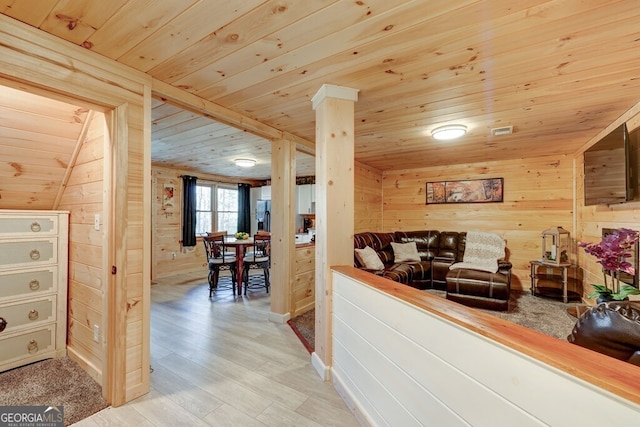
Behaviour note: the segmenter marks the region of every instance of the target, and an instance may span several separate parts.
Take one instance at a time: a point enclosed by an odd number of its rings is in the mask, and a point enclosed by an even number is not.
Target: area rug
[[[502,318],[503,319],[557,338],[565,341],[570,333],[577,320],[567,312],[567,309],[582,304],[576,303],[564,303],[559,300],[538,296],[534,296],[528,292],[511,291],[508,311],[480,310],[490,315]],[[447,292],[438,290],[426,290],[430,293],[445,298]]]
[[[84,370],[68,357],[50,359],[0,373],[0,406],[64,406],[64,421],[66,426],[73,424],[107,407],[107,403],[102,397],[101,388]]]
[[[510,297],[509,310],[504,312],[489,310],[479,310],[486,313],[557,338],[566,341],[577,320],[566,311],[573,307],[582,307],[579,303],[565,303],[561,301],[543,297],[536,297],[527,292],[512,291]],[[288,321],[289,324],[310,354],[314,351],[315,335],[314,331],[315,323],[315,311],[311,310]],[[426,292],[445,298],[447,292],[438,290],[427,290]]]
[[[288,323],[309,353],[313,353],[315,342],[315,310],[312,309],[304,313],[289,320]]]

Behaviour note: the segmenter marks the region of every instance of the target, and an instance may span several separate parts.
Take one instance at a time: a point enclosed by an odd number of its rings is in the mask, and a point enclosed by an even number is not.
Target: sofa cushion
[[[402,243],[415,242],[419,255],[422,260],[430,260],[434,258],[438,251],[439,239],[440,233],[435,230],[421,230],[417,231],[395,231],[395,242]]]
[[[417,262],[422,261],[418,253],[417,247],[415,242],[404,243],[400,243],[390,242],[394,253],[394,263],[411,262]]]
[[[367,232],[363,233],[354,234],[354,247],[362,249],[366,246],[369,246],[375,250],[382,261],[386,265],[393,263],[393,251],[390,243],[395,241],[394,233],[380,233]]]
[[[374,249],[369,246],[365,246],[365,248],[361,249],[355,248],[355,255],[359,263],[364,267],[368,269],[375,270],[383,270],[385,266]]]
[[[383,277],[404,284],[412,284],[413,280],[413,271],[412,264],[393,264],[384,270]]]
[[[484,271],[467,269],[457,269],[448,271],[446,278],[446,298],[470,306],[481,308],[500,310],[507,310],[510,293],[510,275],[501,273],[493,273]]]
[[[447,231],[442,231],[440,235],[438,250],[436,257],[441,258],[445,258],[453,260],[454,262],[458,261],[462,261],[463,252],[460,252],[460,241],[461,233],[457,232]]]

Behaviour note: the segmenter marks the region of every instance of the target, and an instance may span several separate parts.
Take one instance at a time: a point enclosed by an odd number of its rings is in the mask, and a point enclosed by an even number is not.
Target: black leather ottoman
[[[510,292],[510,273],[506,273],[500,271],[493,273],[484,271],[467,269],[455,269],[448,272],[446,276],[446,298],[468,306],[479,308],[504,311],[508,309],[508,304]]]

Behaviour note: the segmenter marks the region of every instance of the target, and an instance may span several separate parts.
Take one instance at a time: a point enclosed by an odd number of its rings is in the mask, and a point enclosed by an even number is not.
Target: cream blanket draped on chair
[[[498,260],[503,259],[505,255],[505,250],[506,244],[503,238],[495,233],[475,231],[467,231],[465,250],[463,257],[463,261],[450,266],[450,270],[459,269],[471,269],[485,271],[495,273],[498,271]]]

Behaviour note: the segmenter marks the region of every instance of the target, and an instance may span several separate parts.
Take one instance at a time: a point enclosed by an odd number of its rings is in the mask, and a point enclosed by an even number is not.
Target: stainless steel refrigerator
[[[256,205],[256,210],[257,230],[271,231],[270,228],[271,202],[270,200],[257,200]]]

